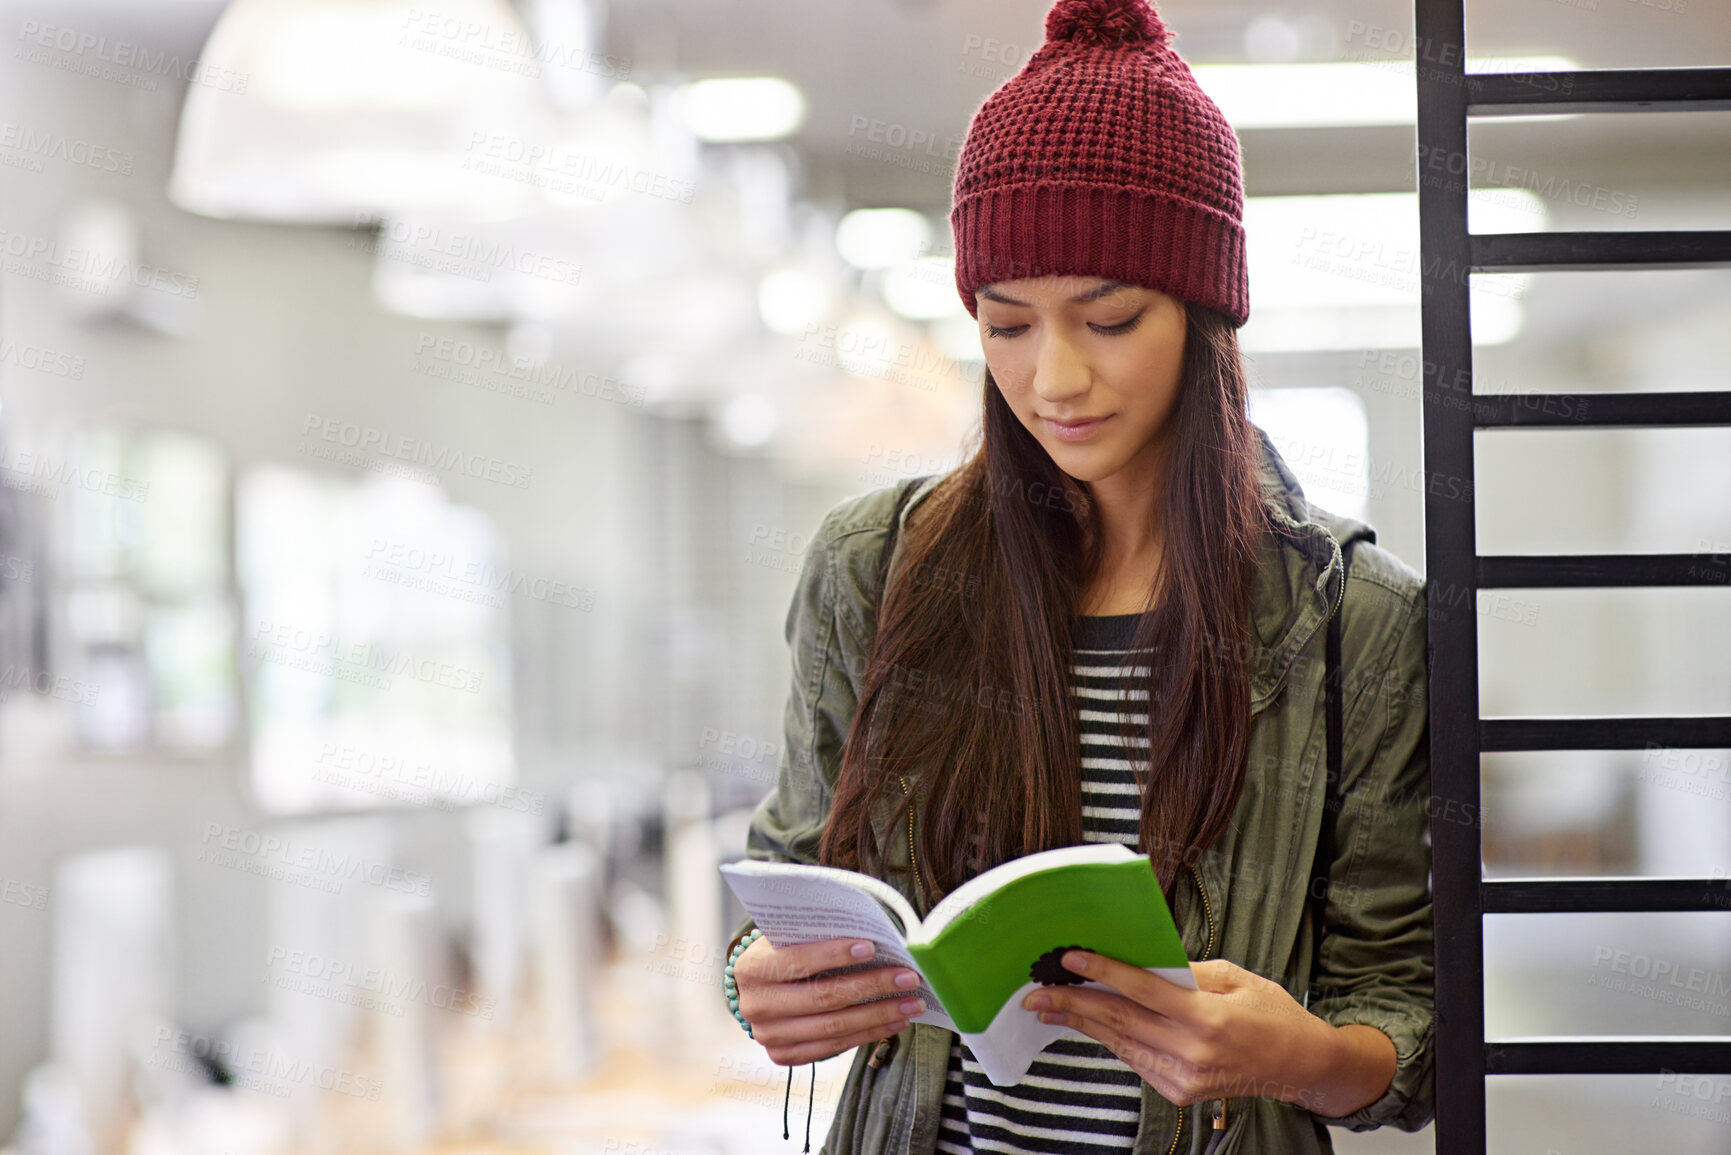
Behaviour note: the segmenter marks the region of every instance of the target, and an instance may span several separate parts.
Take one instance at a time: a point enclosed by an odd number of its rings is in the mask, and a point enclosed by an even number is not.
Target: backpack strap
[[[1339,808],[1343,739],[1342,668],[1340,631],[1353,542],[1348,541],[1342,548],[1342,593],[1340,606],[1331,614],[1326,626],[1324,691],[1325,702],[1326,773],[1323,811],[1312,866],[1308,896],[1313,908],[1313,932],[1311,980],[1306,990],[1304,1004],[1308,1007],[1310,992],[1316,988],[1329,882],[1329,868],[1333,858],[1335,818]]]

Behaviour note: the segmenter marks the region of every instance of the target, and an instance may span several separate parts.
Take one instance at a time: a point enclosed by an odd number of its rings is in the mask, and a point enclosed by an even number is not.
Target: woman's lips
[[[1071,422],[1061,422],[1048,418],[1041,418],[1052,435],[1060,440],[1068,442],[1079,442],[1091,438],[1112,415],[1103,417]]]

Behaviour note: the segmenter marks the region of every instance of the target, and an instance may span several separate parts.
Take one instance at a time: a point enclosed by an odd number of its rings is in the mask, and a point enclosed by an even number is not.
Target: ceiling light
[[[779,422],[776,407],[768,398],[760,394],[752,393],[732,397],[721,407],[719,415],[720,430],[727,443],[740,448],[756,448],[769,443]]]
[[[879,317],[868,313],[857,313],[839,326],[835,335],[835,360],[845,372],[855,377],[874,379],[882,377],[897,360],[897,352],[902,343],[895,329]]]
[[[775,333],[789,335],[802,333],[817,325],[829,311],[832,296],[829,283],[809,270],[799,266],[784,266],[768,271],[759,282],[758,308],[765,325]]]
[[[227,84],[189,84],[169,185],[170,200],[187,211],[215,217],[325,224],[354,224],[357,218],[409,211],[446,210],[498,217],[525,210],[540,199],[535,186],[512,178],[493,153],[550,136],[552,111],[538,80],[527,33],[505,0],[449,0],[436,12],[394,2],[353,3],[336,0],[235,0],[221,15],[200,56],[200,75],[226,78]]]
[[[773,77],[742,77],[699,80],[681,89],[680,96],[686,121],[699,140],[716,143],[783,139],[796,131],[804,122],[807,104],[800,90],[788,81]]]
[[[843,216],[836,229],[835,241],[838,252],[849,263],[861,268],[880,268],[917,259],[930,249],[932,234],[931,223],[923,214],[907,208],[856,209]]]
[[[927,257],[913,261],[898,263],[883,270],[880,287],[883,297],[894,312],[909,319],[929,320],[966,312],[956,286],[954,264],[951,258]]]
[[[1377,193],[1246,198],[1244,208],[1252,313],[1240,334],[1242,347],[1253,352],[1415,347],[1419,344],[1420,262],[1417,193]],[[1517,299],[1531,281],[1531,274],[1474,274],[1470,281],[1475,344],[1494,344],[1511,339],[1519,331],[1521,314]],[[1469,191],[1469,221],[1475,232],[1542,231],[1547,218],[1545,203],[1528,189],[1493,188]]]
[[[1418,109],[1412,61],[1393,57],[1386,60],[1248,64],[1193,64],[1195,78],[1234,129],[1274,129],[1415,124]],[[1533,57],[1521,59],[1468,59],[1468,72],[1525,71],[1570,71],[1579,65],[1565,57]]]

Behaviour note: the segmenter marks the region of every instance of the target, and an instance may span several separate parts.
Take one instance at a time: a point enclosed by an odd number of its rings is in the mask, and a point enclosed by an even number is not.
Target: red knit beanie
[[[955,245],[957,285],[969,313],[977,317],[976,287],[1030,276],[1083,275],[1122,280],[1220,311],[1241,326],[1249,312],[1239,145],[1233,130],[1168,41],[1172,36],[1147,0],[1058,0],[1045,19],[1046,42],[1020,70],[987,98],[973,118],[956,166],[951,221]]]

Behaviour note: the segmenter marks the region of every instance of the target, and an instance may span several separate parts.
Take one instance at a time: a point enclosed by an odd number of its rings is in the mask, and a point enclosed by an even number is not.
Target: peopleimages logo
[[[46,887],[6,878],[0,880],[0,901],[37,910],[43,910],[47,908],[49,893]]]
[[[47,453],[28,450],[18,451],[0,444],[0,484],[51,498],[57,497],[62,486],[139,502],[146,500],[149,484],[108,471],[81,467],[70,457],[58,459]]]
[[[356,881],[421,896],[431,894],[431,875],[381,863],[349,852],[338,853],[291,836],[260,832],[213,821],[205,824],[199,861],[261,873],[242,864],[249,860],[307,873],[334,893],[343,881]]]
[[[418,975],[400,974],[378,965],[359,965],[350,960],[272,945],[268,951],[264,981],[281,989],[340,1002],[353,1003],[400,1016],[407,1004],[416,1003],[438,1009],[491,1020],[495,1013],[496,999],[444,983],[429,983]]]
[[[228,1075],[228,1084],[286,1099],[296,1086],[313,1085],[319,1089],[373,1101],[379,1100],[383,1086],[380,1079],[333,1066],[315,1066],[307,1061],[256,1047],[244,1047],[228,1040],[162,1026],[157,1032],[155,1046],[146,1065],[204,1078],[207,1062],[218,1066]]]
[[[430,803],[466,804],[480,803],[520,812],[541,814],[545,805],[545,794],[466,772],[453,771],[424,760],[412,761],[400,755],[376,752],[362,747],[325,742],[316,757],[319,779],[355,789],[375,788],[369,792],[380,793],[397,784],[406,788],[404,792]]]
[[[7,258],[4,267],[8,273],[95,295],[104,295],[122,284],[194,300],[198,296],[199,278],[145,263],[136,263],[108,252],[81,246],[65,246],[50,238],[0,229],[0,252]]]
[[[98,690],[95,684],[65,675],[8,664],[0,672],[0,702],[7,700],[14,691],[26,690],[83,706],[94,706],[97,701]]]
[[[26,19],[20,22],[17,38],[22,44],[14,55],[21,59],[153,91],[157,88],[157,78],[171,78],[239,95],[246,93],[251,75],[205,64],[195,57],[186,58],[160,50],[153,52],[145,46],[69,27]],[[54,58],[46,49],[62,54]]]
[[[616,157],[574,150],[561,143],[548,144],[500,134],[473,131],[462,168],[487,175],[495,175],[570,195],[602,200],[608,190],[625,191],[684,204],[693,203],[696,182],[636,167]]]
[[[372,252],[382,251],[391,259],[424,264],[430,268],[490,283],[493,271],[509,271],[562,284],[576,285],[581,283],[584,265],[547,253],[521,248],[501,240],[476,233],[451,231],[426,223],[362,213],[355,216],[356,228],[377,227],[379,231]],[[434,266],[416,258],[448,258]]]
[[[0,340],[0,364],[12,363],[24,368],[54,376],[83,379],[86,363],[83,357],[29,344],[23,344],[10,340]]]
[[[444,372],[432,372],[430,368],[416,370],[431,375],[450,377],[465,384],[496,388],[482,383],[488,377],[506,378],[529,385],[531,398],[552,405],[555,391],[639,407],[645,404],[647,392],[643,386],[629,384],[603,374],[510,354],[495,348],[466,341],[422,334],[417,343],[417,358],[429,358],[447,367]],[[464,377],[460,370],[473,370],[476,376]]]
[[[362,574],[395,584],[496,607],[503,602],[497,595],[508,593],[555,605],[586,611],[594,608],[595,590],[569,582],[528,575],[514,569],[502,569],[483,559],[468,558],[438,550],[430,550],[405,542],[375,537],[363,560]]]
[[[392,677],[405,677],[428,684],[475,693],[481,688],[483,672],[453,663],[418,657],[408,652],[365,641],[346,641],[322,630],[259,619],[254,630],[249,655],[260,660],[389,690]]]
[[[568,43],[529,34],[523,30],[477,21],[464,14],[411,7],[404,19],[398,45],[521,75],[541,76],[540,67],[544,65],[576,72],[586,72],[614,80],[626,79],[634,66],[630,60],[593,51],[584,45]]]
[[[125,175],[132,174],[135,158],[131,152],[9,122],[0,123],[0,148],[14,151],[28,160],[32,171],[42,171],[42,160],[55,160],[77,167],[84,167]]]
[[[358,454],[373,454],[436,470],[494,482],[521,489],[530,486],[534,468],[440,444],[421,438],[409,437],[340,419],[308,413],[303,422],[303,440],[314,440]],[[312,456],[326,456],[314,445]]]

